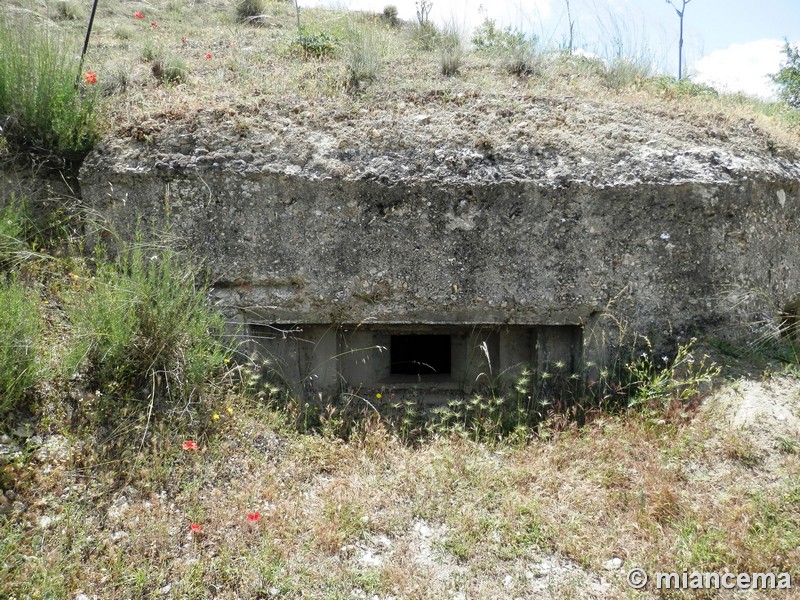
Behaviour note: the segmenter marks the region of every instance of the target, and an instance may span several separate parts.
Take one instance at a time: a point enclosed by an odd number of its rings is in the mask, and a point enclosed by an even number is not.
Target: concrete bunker
[[[252,352],[268,359],[270,371],[297,394],[326,395],[387,392],[403,397],[407,395],[420,396],[429,402],[447,400],[488,388],[511,386],[524,370],[540,372],[555,368],[571,373],[578,369],[582,359],[582,328],[574,325],[553,326],[445,323],[411,324],[268,324],[249,323],[247,330],[253,343]]]
[[[479,389],[491,382],[511,382],[522,368],[541,373],[563,363],[565,371],[581,372],[588,363],[613,365],[620,329],[650,338],[654,352],[668,354],[675,345],[706,334],[726,338],[751,335],[754,320],[780,322],[782,308],[793,304],[800,288],[800,166],[792,155],[765,154],[748,128],[731,129],[726,142],[660,113],[630,124],[625,139],[609,139],[606,120],[581,119],[572,139],[606,140],[590,154],[566,142],[546,147],[539,127],[513,127],[514,137],[502,151],[480,152],[449,135],[422,143],[418,135],[431,133],[425,123],[406,120],[392,134],[357,145],[339,124],[323,131],[306,122],[290,125],[304,136],[307,153],[287,144],[283,133],[253,130],[233,140],[224,132],[197,129],[193,123],[166,123],[145,142],[136,137],[113,140],[88,155],[80,170],[82,201],[105,219],[107,229],[132,238],[136,231],[170,232],[171,237],[205,261],[212,287],[210,297],[232,323],[239,325],[252,353],[271,359],[274,373],[297,393],[327,396],[371,391],[415,395],[434,400]],[[527,122],[546,126],[540,111],[558,116],[556,129],[562,134],[564,105],[527,98],[519,104],[533,111]],[[690,128],[679,136],[654,141],[651,130],[673,131],[678,124]],[[482,109],[488,129],[507,126],[504,116]],[[438,105],[438,110],[455,118],[463,106]],[[345,122],[373,120],[381,115],[345,116]],[[581,117],[583,105],[566,107]],[[745,293],[753,302],[738,301]]]

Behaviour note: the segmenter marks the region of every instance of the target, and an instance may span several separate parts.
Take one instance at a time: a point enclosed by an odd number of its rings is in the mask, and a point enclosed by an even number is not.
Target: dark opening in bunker
[[[416,375],[451,374],[451,335],[422,335],[391,335],[390,342],[390,374],[395,375]]]

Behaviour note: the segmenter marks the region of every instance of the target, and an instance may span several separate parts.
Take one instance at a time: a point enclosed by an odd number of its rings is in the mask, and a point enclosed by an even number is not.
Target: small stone
[[[611,571],[619,570],[622,566],[623,562],[621,558],[615,557],[605,562],[604,566],[606,570]]]
[[[429,124],[431,120],[431,116],[427,114],[421,114],[423,115],[418,115],[413,118],[413,119],[416,124],[425,125]]]
[[[13,430],[14,435],[19,438],[25,439],[31,437],[33,434],[33,427],[29,424],[25,424],[17,427]]]
[[[513,579],[511,575],[506,575],[503,582],[504,587],[509,587],[513,584]]]
[[[47,529],[51,526],[53,522],[53,518],[45,515],[41,517],[40,517],[38,521],[38,526],[42,529]]]
[[[280,591],[278,588],[274,587],[273,587],[269,589],[269,595],[274,597],[279,595]]]
[[[6,497],[9,501],[13,502],[17,497],[17,495],[13,490],[9,489],[4,492],[5,499]]]
[[[90,600],[90,597],[87,595],[83,593],[78,593],[80,594],[76,595],[74,600]]]
[[[381,132],[376,129],[372,129],[370,134],[372,138],[377,139],[381,137]]]
[[[518,123],[517,126],[519,129],[523,129],[527,127],[528,126],[528,122],[526,121],[522,121]]]

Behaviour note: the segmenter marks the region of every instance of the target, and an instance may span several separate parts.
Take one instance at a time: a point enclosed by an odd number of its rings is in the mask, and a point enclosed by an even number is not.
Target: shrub
[[[56,17],[63,20],[82,20],[84,17],[84,13],[80,6],[72,0],[63,0],[56,5]]]
[[[503,54],[528,42],[528,40],[524,33],[509,27],[500,30],[496,25],[495,21],[487,18],[475,31],[471,41],[477,51],[482,53],[495,54]]]
[[[504,66],[505,70],[511,74],[519,76],[540,76],[544,73],[545,63],[544,57],[536,51],[534,44],[530,41],[525,41],[509,49]]]
[[[648,86],[654,88],[656,92],[660,93],[666,97],[673,98],[680,96],[690,96],[694,97],[701,96],[718,96],[718,92],[712,87],[704,84],[691,82],[687,77],[679,80],[673,77],[667,76],[656,76],[648,80]]]
[[[177,55],[169,54],[165,56],[157,58],[151,62],[151,73],[159,82],[166,83],[184,83],[188,80],[189,70],[188,65],[184,59]]]
[[[608,64],[604,74],[604,82],[607,87],[614,90],[620,90],[635,85],[639,85],[649,78],[652,73],[652,67],[647,61],[627,58],[616,58]]]
[[[140,243],[124,250],[114,262],[98,259],[97,270],[90,287],[69,303],[68,311],[79,339],[66,364],[71,369],[84,368],[92,384],[116,397],[126,398],[136,394],[151,401],[189,401],[202,391],[210,376],[227,362],[228,354],[221,342],[223,320],[207,306],[204,290],[197,288],[199,271],[169,249],[146,253]]]
[[[19,283],[13,279],[9,281],[0,281],[0,355],[0,416],[16,408],[26,392],[37,380],[37,355],[36,348],[41,328],[41,323],[36,302],[28,291]]]
[[[440,34],[438,29],[432,22],[428,21],[423,23],[415,23],[411,31],[412,40],[415,42],[418,47],[425,51],[432,51],[436,46]]]
[[[310,58],[319,59],[327,58],[333,55],[336,49],[337,40],[329,34],[323,31],[318,31],[302,28],[293,39],[291,45],[292,50],[307,60]]]
[[[19,252],[25,248],[25,244],[24,240],[27,238],[28,228],[25,223],[24,211],[16,204],[12,194],[9,204],[0,210],[0,272],[6,271],[12,268],[17,262],[16,258]]]
[[[692,350],[696,342],[694,338],[684,345],[678,345],[675,357],[664,356],[660,357],[654,356],[648,338],[643,338],[646,344],[646,350],[637,355],[625,366],[629,377],[627,388],[630,407],[649,409],[666,409],[673,402],[685,403],[697,397],[703,390],[708,388],[720,373],[720,368],[705,355],[696,359]]]
[[[257,22],[257,18],[264,14],[264,5],[263,0],[240,0],[236,6],[236,18],[239,22],[246,23],[253,23]]]
[[[132,39],[136,31],[130,27],[124,26],[116,26],[113,31],[113,35],[116,39],[120,40],[125,41]]]
[[[347,85],[351,88],[358,88],[360,84],[376,79],[382,67],[383,52],[379,32],[373,27],[366,25],[353,29],[347,36],[344,43],[345,62],[347,69]]]
[[[453,28],[448,28],[443,33],[439,39],[439,55],[441,72],[443,75],[450,76],[458,73],[463,62],[464,50],[462,39],[458,31]]]
[[[13,146],[42,153],[81,153],[90,150],[99,137],[96,90],[91,86],[76,86],[79,64],[76,52],[45,28],[0,17],[0,114],[6,118],[3,126],[5,138]]]
[[[475,31],[471,40],[477,52],[502,59],[504,69],[512,74],[520,76],[540,75],[543,70],[543,62],[541,56],[536,50],[537,39],[510,27],[499,29],[493,19],[486,19]]]
[[[398,8],[394,5],[386,5],[383,10],[382,14],[384,21],[392,27],[398,27],[400,23],[398,16]]]

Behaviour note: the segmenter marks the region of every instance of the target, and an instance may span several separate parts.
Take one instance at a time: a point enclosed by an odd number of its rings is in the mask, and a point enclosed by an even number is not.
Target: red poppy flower
[[[189,528],[192,533],[197,534],[201,533],[202,531],[202,527],[201,525],[196,523],[192,523]]]
[[[212,58],[212,57],[211,53],[206,53],[205,56],[206,59],[208,60]]]
[[[254,512],[252,513],[248,513],[247,516],[247,520],[252,523],[256,523],[260,520],[261,516],[259,512]]]
[[[138,11],[134,13],[134,16],[138,19],[143,19],[144,17],[143,13]]]
[[[182,449],[186,451],[195,451],[199,448],[196,442],[192,440],[187,440],[182,444]]]
[[[151,22],[151,28],[157,28],[158,26],[156,22]]]
[[[89,70],[84,74],[84,78],[87,83],[90,84],[96,84],[97,82],[97,76],[95,72]]]

